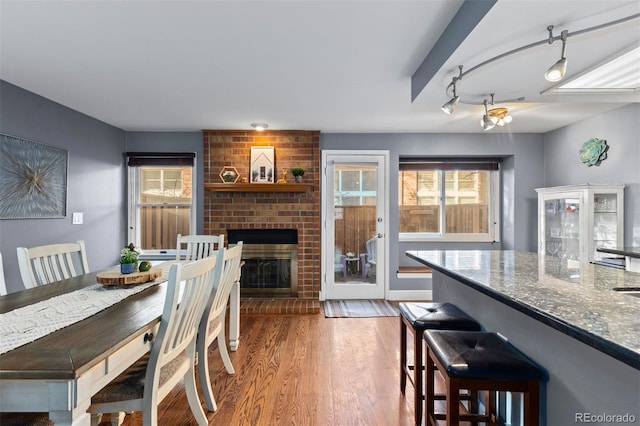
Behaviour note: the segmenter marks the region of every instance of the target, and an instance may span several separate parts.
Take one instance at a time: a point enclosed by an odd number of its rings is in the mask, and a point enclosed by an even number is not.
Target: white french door
[[[322,189],[323,222],[322,235],[323,258],[322,273],[323,281],[321,298],[326,299],[384,299],[386,294],[387,233],[388,229],[387,221],[388,211],[386,200],[388,189],[388,179],[387,174],[389,155],[388,151],[322,151]]]

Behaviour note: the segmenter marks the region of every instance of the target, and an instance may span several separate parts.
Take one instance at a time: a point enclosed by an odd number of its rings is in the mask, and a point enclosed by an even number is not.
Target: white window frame
[[[139,210],[141,206],[139,202],[140,198],[141,181],[140,176],[140,166],[128,166],[128,241],[140,241],[141,237],[140,232],[140,219]],[[190,234],[196,234],[197,204],[197,188],[195,183],[197,174],[197,164],[195,160],[192,166],[191,180],[192,178],[191,186],[192,194],[190,212]],[[151,260],[163,260],[176,258],[176,248],[151,250],[143,248],[143,252],[140,258]],[[150,206],[154,204],[143,204],[146,206]]]
[[[442,232],[437,233],[417,232],[413,233],[405,232],[399,232],[399,242],[406,242],[499,242],[500,238],[501,216],[500,211],[501,189],[501,175],[500,170],[495,170],[489,171],[489,194],[488,233],[453,233],[447,234],[445,231],[444,220],[445,204],[446,196],[444,175],[445,170],[439,170],[440,176],[440,221],[440,228]]]

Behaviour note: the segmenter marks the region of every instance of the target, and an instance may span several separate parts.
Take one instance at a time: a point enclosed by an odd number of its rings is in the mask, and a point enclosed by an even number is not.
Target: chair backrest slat
[[[7,291],[5,279],[4,275],[2,258],[2,254],[0,252],[0,296],[6,295]]]
[[[75,243],[65,243],[48,245],[30,248],[20,247],[17,248],[18,261],[21,275],[25,288],[30,288],[74,277],[89,272],[84,241],[80,240]]]
[[[224,234],[216,235],[188,235],[184,236],[178,233],[176,248],[176,260],[184,260],[189,261],[198,260],[210,256],[215,255],[217,248],[224,246]],[[185,255],[184,259],[181,258],[182,248],[184,244],[186,244]]]
[[[64,278],[66,279],[77,275],[73,262],[72,258],[71,253],[67,253],[59,255],[65,260],[63,262],[62,258],[59,264],[62,265],[66,262],[67,268],[61,268],[61,272]]]

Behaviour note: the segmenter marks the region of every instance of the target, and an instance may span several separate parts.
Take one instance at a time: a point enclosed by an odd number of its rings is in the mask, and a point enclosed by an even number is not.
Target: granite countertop
[[[597,251],[601,252],[608,253],[637,258],[640,258],[640,247],[625,247],[621,248],[598,248]]]
[[[640,298],[640,294],[624,293],[612,289],[617,288],[640,291],[640,274],[600,265],[588,263],[571,264],[565,260],[528,252],[506,251],[480,251],[445,250],[441,251],[407,251],[408,256],[464,283],[556,329],[606,353],[640,370]]]

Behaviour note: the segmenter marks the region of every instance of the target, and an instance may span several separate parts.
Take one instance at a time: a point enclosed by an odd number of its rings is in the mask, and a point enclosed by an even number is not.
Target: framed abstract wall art
[[[251,147],[250,165],[251,183],[274,183],[274,172],[275,168],[274,157],[274,147],[264,146],[258,147]]]
[[[0,134],[0,219],[27,219],[66,218],[67,198],[68,162],[68,151],[60,148],[54,147],[12,136]]]

